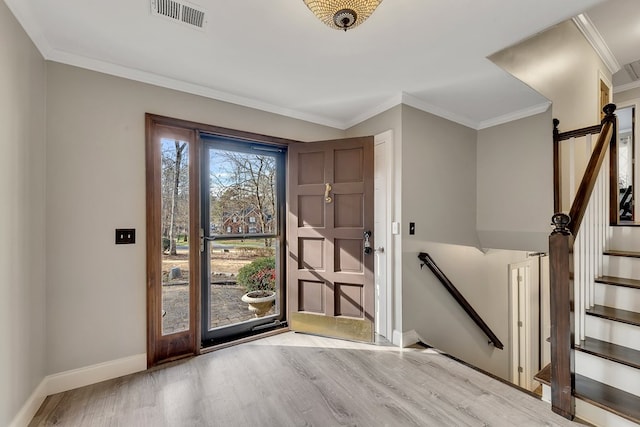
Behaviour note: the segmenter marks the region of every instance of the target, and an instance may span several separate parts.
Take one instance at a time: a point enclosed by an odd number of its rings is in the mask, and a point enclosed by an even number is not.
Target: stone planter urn
[[[255,290],[257,291],[252,291],[245,294],[241,297],[241,300],[249,305],[248,309],[255,314],[255,317],[263,317],[271,308],[275,301],[276,295],[275,291],[261,290]]]

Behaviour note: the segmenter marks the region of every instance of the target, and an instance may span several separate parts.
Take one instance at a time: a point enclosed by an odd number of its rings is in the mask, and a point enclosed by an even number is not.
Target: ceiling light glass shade
[[[372,14],[383,0],[303,0],[308,7],[316,16],[319,19],[327,25],[332,28],[345,31],[359,25],[363,22]]]

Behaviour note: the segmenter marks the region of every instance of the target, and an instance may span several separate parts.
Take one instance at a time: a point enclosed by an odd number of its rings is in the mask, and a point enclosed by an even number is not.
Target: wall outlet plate
[[[115,244],[135,244],[135,229],[131,228],[125,229],[115,229]]]

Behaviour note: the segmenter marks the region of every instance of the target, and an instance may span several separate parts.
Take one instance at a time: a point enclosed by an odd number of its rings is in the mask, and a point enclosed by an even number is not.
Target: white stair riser
[[[640,312],[640,289],[597,283],[595,285],[595,304],[631,311]]]
[[[640,252],[640,227],[610,227],[610,236],[608,242],[607,248],[615,250]]]
[[[580,399],[576,399],[576,416],[581,419],[590,423],[596,426],[607,427],[638,427],[638,424],[621,417],[603,409],[593,405]]]
[[[634,349],[640,351],[640,327],[587,315],[586,318],[586,335],[593,338]]]
[[[604,256],[603,265],[603,275],[635,279],[640,279],[640,258],[625,257],[619,256],[610,256]]]
[[[599,357],[579,351],[575,351],[575,365],[576,373],[635,395],[640,396],[640,370],[615,362]]]
[[[543,384],[542,385],[542,400],[546,402],[551,403],[551,388],[549,385]]]
[[[603,409],[581,400],[582,399],[576,399],[576,416],[581,419],[590,423],[596,426],[609,427],[638,427],[638,425],[628,420]],[[542,389],[543,395],[542,400],[549,403],[551,399],[551,387],[543,384]]]

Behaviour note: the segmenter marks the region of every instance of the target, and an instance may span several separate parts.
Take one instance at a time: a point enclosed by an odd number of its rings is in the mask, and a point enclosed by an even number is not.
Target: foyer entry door
[[[200,138],[202,145],[201,168],[201,234],[202,271],[201,286],[201,328],[203,345],[213,345],[250,335],[256,332],[280,326],[284,318],[284,283],[281,272],[284,232],[285,164],[286,146],[268,145],[254,141],[201,133]],[[244,294],[252,291],[264,291],[257,297],[266,298],[264,312],[249,311]]]
[[[288,302],[290,328],[296,331],[367,342],[372,342],[374,337],[374,249],[373,223],[374,165],[373,137],[358,138],[291,145],[289,149],[289,205]]]

